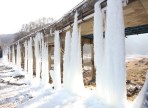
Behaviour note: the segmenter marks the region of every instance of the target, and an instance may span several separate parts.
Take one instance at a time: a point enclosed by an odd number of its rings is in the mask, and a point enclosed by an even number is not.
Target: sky
[[[5,34],[14,33],[20,30],[22,24],[26,24],[32,21],[34,21],[40,18],[45,17],[51,17],[57,20],[63,16],[66,13],[82,1],[84,0],[0,0],[0,34]]]

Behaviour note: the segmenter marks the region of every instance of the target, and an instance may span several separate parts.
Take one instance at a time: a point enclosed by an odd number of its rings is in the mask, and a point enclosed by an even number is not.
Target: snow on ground
[[[78,94],[80,95],[75,95],[70,93],[63,89],[56,91],[52,89],[52,85],[44,86],[41,84],[36,84],[36,80],[34,78],[34,83],[31,85],[29,85],[27,80],[29,80],[25,77],[25,73],[23,71],[21,72],[17,67],[7,63],[7,65],[5,65],[0,62],[0,108],[15,108],[13,107],[22,108],[109,108],[109,107],[101,102],[95,95],[95,90],[90,90],[86,89],[85,92]],[[131,59],[138,58],[136,57],[138,56],[129,56],[128,55],[127,60],[133,58]],[[127,107],[128,108],[130,108],[130,105],[132,105],[132,101],[131,103],[126,103]],[[140,55],[139,57],[146,57],[141,55]]]
[[[94,91],[90,91],[87,89],[82,93],[79,94],[81,95],[75,95],[70,93],[63,89],[56,91],[52,89],[52,85],[48,85],[44,86],[41,84],[37,86],[35,81],[37,81],[34,78],[34,82],[31,86],[27,83],[27,79],[23,71],[22,72],[18,72],[17,68],[10,64],[6,66],[1,63],[0,64],[0,108],[15,108],[13,107],[22,108],[66,108],[78,108],[76,107],[83,108],[108,108],[105,104],[101,103],[95,96],[95,92]]]

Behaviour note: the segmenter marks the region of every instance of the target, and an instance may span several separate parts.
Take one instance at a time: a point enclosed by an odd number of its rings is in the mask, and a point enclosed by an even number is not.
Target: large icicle
[[[126,99],[126,81],[125,62],[125,48],[124,31],[123,12],[122,5],[122,1],[120,0],[108,0],[107,3],[107,13],[106,26],[105,45],[105,56],[104,71],[105,69],[104,75],[105,73],[104,82],[104,93],[105,101],[111,106],[109,107],[120,108],[124,108],[124,104]]]
[[[81,39],[79,38],[81,38],[78,31],[78,25],[77,18],[78,14],[77,11],[75,15],[74,22],[72,36],[71,50],[70,65],[70,77],[71,81],[69,87],[69,91],[73,93],[77,94],[81,93],[84,89],[84,86],[82,72],[82,65],[81,50],[80,43]]]
[[[61,88],[61,76],[60,61],[60,42],[59,35],[59,31],[55,31],[54,47],[54,71],[53,78],[54,76],[53,81],[53,82],[55,89],[57,89]]]
[[[17,48],[17,58],[16,63],[19,68],[21,68],[21,55],[20,52],[21,54],[20,49],[20,45],[18,41]]]
[[[27,63],[28,59],[27,61],[28,55],[28,51],[27,42],[26,40],[24,44],[25,50],[25,62],[24,66],[24,70],[27,74]]]
[[[37,33],[35,38],[34,39],[35,52],[36,66],[36,78],[38,82],[40,81],[40,77],[41,67],[41,58],[39,46],[39,42],[41,38],[41,34],[39,33]]]
[[[14,66],[16,64],[15,59],[15,53],[14,44],[12,47],[12,60]]]
[[[48,46],[46,42],[45,41],[44,48],[44,69],[43,74],[44,72],[44,77],[43,81],[44,85],[48,84],[49,82],[49,72],[48,59]]]
[[[68,31],[66,32],[65,43],[65,49],[63,61],[64,61],[63,70],[63,85],[66,90],[69,86],[70,84],[70,72],[69,68],[70,60],[70,55],[71,41],[71,36],[70,31]]]
[[[8,59],[9,57],[9,62],[11,62],[11,57],[10,59],[11,55],[11,51],[9,46],[8,48],[8,52],[9,56]]]
[[[32,47],[32,37],[30,37],[30,40],[28,42],[28,72],[30,83],[32,83],[33,77],[33,60]]]
[[[103,75],[104,73],[102,69],[104,57],[104,46],[103,31],[103,22],[101,9],[100,4],[98,1],[95,5],[94,21],[94,59],[96,70],[96,86],[97,94],[100,99],[105,97],[104,96],[103,90],[104,92],[103,88],[104,90],[103,85],[103,77],[104,77]]]
[[[42,40],[42,75],[41,73],[43,83],[44,85],[48,84],[49,80],[49,72],[48,69],[49,71],[48,66],[48,47],[46,43],[45,41],[44,43],[44,39],[42,35],[44,34],[41,34]]]

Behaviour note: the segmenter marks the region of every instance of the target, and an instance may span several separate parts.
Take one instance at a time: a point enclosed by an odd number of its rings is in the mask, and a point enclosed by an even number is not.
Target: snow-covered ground
[[[107,105],[104,104],[97,99],[95,95],[95,91],[91,91],[87,89],[84,92],[77,95],[72,94],[67,91],[63,89],[58,90],[56,91],[52,89],[52,85],[48,84],[50,85],[43,86],[42,84],[38,85],[37,86],[34,78],[34,83],[31,85],[28,84],[27,78],[24,72],[22,71],[18,71],[17,67],[14,68],[14,66],[10,64],[5,65],[0,62],[0,108],[15,108],[13,107],[23,108],[68,108],[108,108]]]

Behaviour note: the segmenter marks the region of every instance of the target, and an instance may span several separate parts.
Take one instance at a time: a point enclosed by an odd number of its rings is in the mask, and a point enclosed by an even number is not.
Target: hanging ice
[[[42,77],[42,80],[44,85],[48,84],[49,80],[49,72],[48,69],[49,71],[48,66],[48,47],[46,43],[45,41],[44,43],[44,39],[43,36],[42,37],[42,75],[41,73]],[[41,33],[42,36],[43,34]]]
[[[98,1],[95,5],[94,21],[94,59],[96,70],[96,84],[97,94],[99,98],[103,98],[104,96],[104,92],[103,94],[104,90],[103,90],[104,88],[103,87],[104,83],[103,85],[104,74],[103,76],[104,73],[102,69],[104,57],[104,46],[103,31],[103,22],[101,9],[100,4]]]
[[[5,47],[3,51],[3,61],[6,65],[8,62],[8,47]]]
[[[70,60],[70,55],[71,41],[71,35],[69,30],[67,33],[66,31],[65,44],[65,49],[63,61],[64,61],[63,68],[63,85],[66,90],[69,86],[70,84],[70,75],[71,77],[69,68]]]
[[[41,67],[41,58],[40,49],[39,46],[40,48],[41,35],[42,37],[41,33],[37,33],[34,39],[35,53],[36,67],[36,78],[39,83],[40,79]]]
[[[60,61],[60,42],[59,35],[59,31],[55,31],[54,47],[54,69],[53,80],[53,84],[55,88],[56,89],[62,88],[61,87],[61,76]]]
[[[14,66],[16,62],[15,61],[15,53],[14,44],[12,47],[12,60]]]
[[[82,62],[81,53],[81,49],[80,45],[81,39],[79,38],[81,38],[78,31],[78,27],[77,16],[78,16],[77,11],[74,18],[74,22],[72,36],[71,48],[70,63],[70,79],[71,81],[69,87],[69,91],[76,94],[80,93],[84,90],[84,86],[82,72]]]
[[[107,3],[107,14],[106,25],[105,44],[105,54],[104,69],[104,86],[104,97],[105,97],[104,101],[110,105],[112,107],[116,108],[120,108],[124,107],[124,105],[126,98],[126,81],[125,62],[125,48],[124,31],[123,12],[122,5],[122,1],[120,0],[108,0]]]
[[[33,75],[33,60],[32,47],[32,38],[30,36],[30,40],[28,42],[28,72],[30,83],[32,83]]]
[[[20,49],[20,45],[18,41],[17,48],[17,58],[16,63],[19,68],[21,68],[21,55],[20,52],[21,54]]]
[[[27,42],[26,40],[24,44],[25,50],[25,62],[24,66],[24,70],[27,74],[27,67],[28,61],[27,63],[28,59],[27,61],[28,55],[28,49]]]
[[[8,47],[8,61],[11,62],[10,56],[11,54],[10,47]]]

